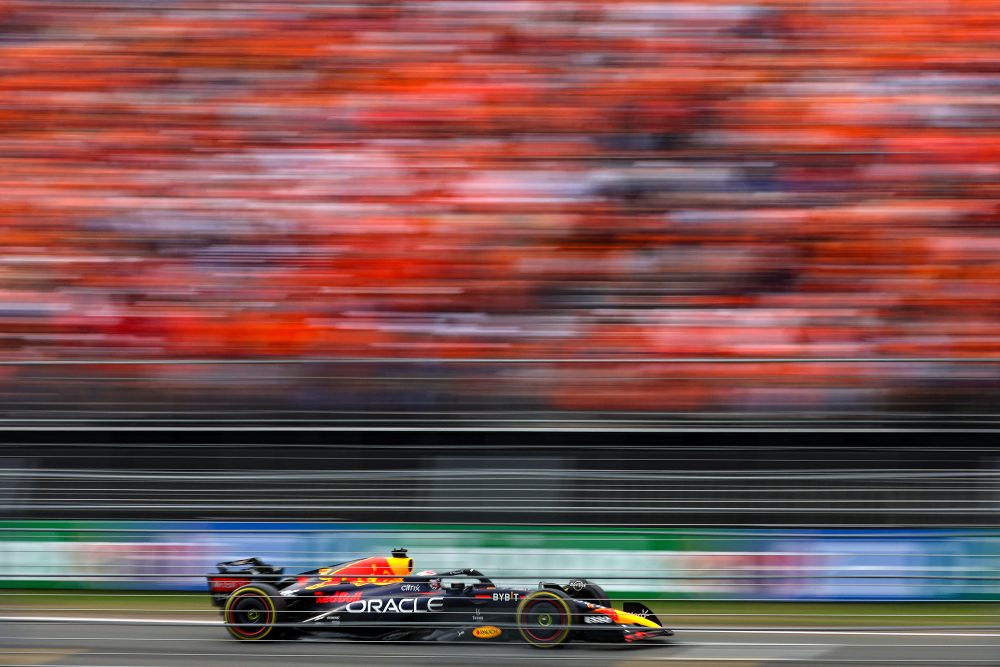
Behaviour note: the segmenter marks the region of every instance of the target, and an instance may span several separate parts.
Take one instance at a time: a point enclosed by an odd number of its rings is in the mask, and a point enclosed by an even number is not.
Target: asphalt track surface
[[[230,641],[221,625],[202,622],[187,624],[56,619],[44,621],[3,616],[0,620],[0,665],[38,665],[102,667],[140,666],[147,667],[189,667],[207,665],[246,665],[250,667],[306,667],[335,665],[345,667],[451,667],[475,665],[486,667],[569,665],[585,667],[653,667],[661,665],[752,667],[803,665],[979,665],[1000,667],[1000,631],[925,630],[899,631],[830,630],[679,630],[672,641],[638,646],[573,645],[556,650],[540,650],[518,643],[484,645],[397,643],[369,643],[321,640],[258,643]]]

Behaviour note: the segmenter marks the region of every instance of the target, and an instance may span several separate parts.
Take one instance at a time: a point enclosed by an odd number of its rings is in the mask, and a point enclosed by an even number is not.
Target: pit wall
[[[536,585],[539,581],[565,582],[570,577],[585,577],[602,585],[613,595],[667,599],[782,600],[1000,600],[1000,530],[656,529],[399,524],[202,522],[50,522],[0,521],[0,588],[20,588],[174,590],[205,591],[204,577],[218,562],[253,555],[293,573],[373,554],[388,554],[393,547],[407,547],[418,571],[474,567],[504,584]]]

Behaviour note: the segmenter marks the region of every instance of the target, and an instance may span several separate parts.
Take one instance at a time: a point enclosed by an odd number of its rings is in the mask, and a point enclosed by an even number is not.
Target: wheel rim
[[[271,602],[266,597],[256,593],[249,592],[240,595],[228,606],[226,621],[230,626],[230,630],[241,637],[253,638],[265,633],[271,627],[272,619],[272,613]]]
[[[566,614],[555,601],[545,599],[531,601],[524,607],[523,614],[524,629],[531,639],[538,642],[549,642],[559,639],[566,631]]]

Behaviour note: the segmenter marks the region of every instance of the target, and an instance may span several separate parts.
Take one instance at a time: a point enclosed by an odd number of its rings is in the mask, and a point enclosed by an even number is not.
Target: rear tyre
[[[245,641],[274,640],[285,638],[291,634],[290,628],[278,627],[280,623],[287,622],[286,601],[272,585],[255,583],[237,589],[226,600],[223,610],[223,617],[227,630],[234,639]]]
[[[528,643],[537,648],[554,648],[564,644],[570,639],[571,627],[575,624],[574,603],[569,596],[559,590],[546,589],[536,591],[524,597],[519,604],[515,613],[515,619],[522,637]]]

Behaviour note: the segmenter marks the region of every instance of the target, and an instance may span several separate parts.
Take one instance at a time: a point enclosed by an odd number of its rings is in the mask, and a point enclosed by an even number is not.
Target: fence
[[[1000,527],[1000,467],[991,434],[767,433],[659,433],[363,432],[168,432],[7,432],[0,458],[0,518],[27,520],[145,520],[405,522],[652,527],[844,527],[849,528]]]
[[[692,427],[801,426],[896,427],[947,426],[993,428],[998,423],[995,407],[1000,396],[996,357],[831,358],[765,357],[663,358],[622,356],[577,358],[476,358],[186,359],[30,360],[0,362],[0,420],[8,425],[90,424],[140,426],[208,424],[233,426],[318,425],[350,427],[454,427],[512,425],[519,427]]]

